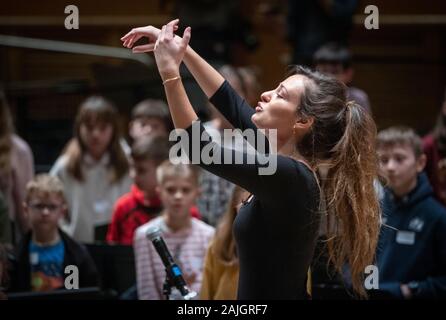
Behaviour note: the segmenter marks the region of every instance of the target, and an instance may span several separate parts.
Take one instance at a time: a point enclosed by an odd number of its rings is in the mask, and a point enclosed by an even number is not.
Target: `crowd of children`
[[[165,299],[163,288],[166,276],[163,264],[147,236],[147,231],[154,226],[160,227],[166,244],[183,273],[188,287],[199,293],[201,299],[236,299],[238,275],[239,270],[236,244],[232,232],[232,226],[239,207],[246,195],[244,190],[208,173],[202,174],[194,165],[174,164],[169,160],[170,141],[168,137],[173,127],[166,103],[158,100],[144,100],[134,107],[129,125],[129,145],[120,132],[119,115],[112,103],[100,96],[91,96],[82,103],[75,121],[74,136],[48,174],[33,175],[33,158],[30,147],[14,133],[11,118],[4,96],[0,99],[0,299],[7,297],[3,292],[44,291],[65,288],[66,266],[74,265],[79,268],[79,287],[98,287],[101,277],[85,245],[97,242],[133,246],[136,271],[136,297],[140,299]],[[446,297],[446,152],[446,95],[435,129],[422,139],[411,128],[391,127],[378,133],[377,146],[381,177],[383,222],[376,257],[379,274],[379,291],[398,299]],[[336,76],[348,85],[354,76],[349,51],[332,43],[315,52],[315,67],[319,70]],[[246,79],[253,74],[242,68],[225,67],[220,70],[242,96],[251,101],[254,89]],[[348,93],[350,99],[355,100],[371,112],[371,108],[366,92],[350,86]],[[214,113],[207,127],[221,130],[230,127],[219,113]],[[168,298],[177,299],[179,293],[174,290]]]

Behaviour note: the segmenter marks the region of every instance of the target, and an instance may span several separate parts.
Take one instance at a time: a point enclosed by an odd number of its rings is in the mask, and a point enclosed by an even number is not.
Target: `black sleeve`
[[[229,84],[226,80],[210,99],[210,101],[222,114],[231,124],[235,129],[239,129],[243,131],[247,129],[257,132],[255,141],[248,141],[257,151],[257,145],[262,138],[263,142],[267,142],[267,139],[251,120],[252,115],[255,113],[254,109],[249,106],[245,100],[241,98],[237,92]],[[269,153],[269,143],[264,143],[265,148],[265,153]]]
[[[251,121],[251,117],[255,112],[255,110],[249,106],[247,102],[242,98],[237,93],[230,85],[226,80],[224,82],[211,98],[209,100],[235,128],[243,130],[250,128],[251,129],[257,129],[256,125]]]
[[[274,154],[265,154],[258,152],[254,154],[248,154],[244,152],[223,147],[212,140],[200,121],[195,121],[182,133],[187,133],[183,136],[179,135],[181,147],[186,153],[192,164],[197,164],[204,169],[233,183],[236,184],[259,197],[260,199],[274,203],[277,201],[277,196],[281,194],[284,185],[298,188],[304,185],[308,186],[307,180],[302,173],[304,165],[298,163],[290,158]],[[205,160],[201,155],[210,155],[211,161]],[[230,161],[224,161],[230,156]]]

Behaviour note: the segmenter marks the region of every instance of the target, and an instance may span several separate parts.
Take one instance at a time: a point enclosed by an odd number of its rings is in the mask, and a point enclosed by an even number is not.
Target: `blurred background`
[[[101,93],[113,101],[122,113],[122,123],[125,128],[132,107],[144,98],[165,98],[162,86],[151,56],[147,54],[135,56],[121,45],[120,37],[134,27],[152,24],[159,27],[178,15],[182,26],[192,26],[192,46],[215,65],[249,66],[255,72],[259,83],[253,94],[253,102],[262,91],[273,88],[285,75],[287,66],[295,62],[305,63],[319,41],[338,40],[347,44],[353,55],[354,78],[351,84],[367,92],[374,117],[380,129],[398,123],[413,127],[421,134],[427,133],[433,126],[442,102],[446,80],[446,2],[437,0],[413,1],[402,0],[340,1],[339,8],[327,8],[332,1],[260,1],[249,0],[239,1],[188,0],[184,1],[140,0],[116,1],[32,1],[16,0],[2,3],[0,11],[0,81],[12,109],[17,131],[30,145],[34,154],[36,171],[47,171],[71,136],[73,120],[80,102],[89,94]],[[319,10],[324,10],[340,17],[341,30],[332,30],[321,22],[311,3],[318,3]],[[79,9],[80,22],[78,30],[67,30],[64,26],[66,5],[76,5]],[[379,30],[366,30],[364,8],[371,3],[379,8]],[[205,100],[193,82],[186,77],[186,83],[195,107],[205,115]],[[306,29],[321,31],[314,44],[310,38],[305,45],[297,42],[306,35],[298,34]],[[331,31],[332,35],[324,34],[323,28]],[[304,20],[311,16],[310,25]]]

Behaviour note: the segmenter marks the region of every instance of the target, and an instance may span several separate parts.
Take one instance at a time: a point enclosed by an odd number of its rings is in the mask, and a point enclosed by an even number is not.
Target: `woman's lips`
[[[260,112],[264,110],[263,109],[260,105],[257,105],[255,109],[256,112]]]

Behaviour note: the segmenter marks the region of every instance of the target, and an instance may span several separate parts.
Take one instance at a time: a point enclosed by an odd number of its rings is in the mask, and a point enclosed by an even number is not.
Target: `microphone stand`
[[[174,260],[170,254],[168,249],[163,239],[162,239],[160,230],[157,226],[156,228],[151,228],[154,230],[148,230],[146,234],[147,238],[152,242],[165,267],[165,271],[166,275],[165,280],[163,284],[163,293],[166,299],[166,300],[170,300],[170,295],[172,291],[172,287],[176,287],[179,291],[181,295],[184,300],[190,300],[196,297],[197,293],[193,291],[189,290],[185,281],[182,275],[181,270],[177,264],[175,264]]]
[[[165,272],[166,274],[165,279],[163,285],[163,295],[165,296],[166,300],[170,300],[170,295],[174,286],[172,281],[171,278],[169,270],[165,267]],[[183,300],[190,300],[194,299],[197,295],[198,294],[194,291],[188,290],[186,295],[181,294]]]

